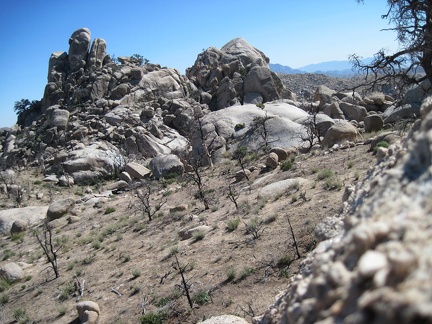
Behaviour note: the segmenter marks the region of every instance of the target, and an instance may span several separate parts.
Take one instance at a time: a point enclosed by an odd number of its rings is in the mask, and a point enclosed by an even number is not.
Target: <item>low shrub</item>
[[[385,141],[381,141],[377,143],[373,149],[373,153],[376,154],[377,150],[381,147],[387,148],[389,147],[389,143]]]
[[[317,176],[317,180],[322,180],[332,177],[334,175],[333,171],[332,171],[328,169],[323,169],[319,171]]]
[[[228,232],[232,232],[237,229],[240,223],[240,219],[239,218],[236,218],[228,220],[227,224],[227,228],[226,226]]]

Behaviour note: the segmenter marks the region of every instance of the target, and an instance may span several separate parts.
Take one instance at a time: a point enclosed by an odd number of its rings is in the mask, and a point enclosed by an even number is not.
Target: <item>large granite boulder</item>
[[[398,106],[392,106],[386,109],[382,116],[383,119],[385,124],[388,123],[394,123],[405,118],[412,118],[419,117],[420,115],[420,105],[416,106],[417,105],[404,104],[406,105]]]
[[[59,130],[65,130],[67,127],[70,115],[69,111],[55,107],[55,108],[52,109],[50,116],[50,127],[55,127]]]
[[[107,142],[100,141],[86,146],[82,145],[77,147],[66,155],[64,158],[64,162],[61,163],[63,170],[73,178],[75,183],[84,183],[92,182],[98,179],[111,177],[124,168],[125,160],[123,156],[115,146]]]
[[[182,175],[184,171],[184,166],[179,157],[173,154],[169,154],[167,155],[160,155],[154,158],[150,162],[149,167],[153,173],[154,176],[157,180],[168,175],[176,174],[177,175]]]
[[[22,268],[17,264],[13,262],[10,262],[0,265],[0,278],[1,278],[9,282],[13,282],[18,281],[24,278],[24,272]]]
[[[47,212],[46,217],[47,215],[47,220],[50,221],[60,218],[68,213],[75,205],[75,200],[72,198],[64,198],[66,199],[61,199],[54,202],[49,206]]]
[[[19,221],[31,225],[36,225],[46,218],[48,206],[27,206],[29,207],[17,208],[9,209],[0,211],[0,233],[6,235],[10,233],[14,222]]]
[[[85,67],[88,53],[90,45],[91,35],[90,30],[86,28],[80,28],[74,32],[71,36],[69,40],[69,49],[68,58],[69,66],[72,72],[73,72]]]
[[[383,127],[383,120],[381,116],[379,115],[370,115],[365,117],[364,122],[365,128],[365,132],[372,132],[381,130]]]
[[[106,51],[107,45],[104,39],[98,38],[97,38],[93,41],[87,60],[87,65],[90,67],[98,68],[102,67],[106,54],[107,56]]]
[[[357,139],[358,133],[357,129],[350,123],[345,121],[337,121],[334,125],[330,127],[326,133],[322,142],[323,146],[327,147],[331,147],[335,144],[346,141],[354,141]]]
[[[363,107],[355,104],[344,102],[340,102],[339,105],[340,108],[343,112],[345,116],[348,120],[354,120],[358,122],[362,122],[367,115],[367,109]]]
[[[319,107],[325,106],[323,105],[327,103],[331,103],[332,96],[333,97],[336,93],[336,91],[331,89],[324,85],[319,85],[316,89],[314,94],[313,101],[319,102]]]

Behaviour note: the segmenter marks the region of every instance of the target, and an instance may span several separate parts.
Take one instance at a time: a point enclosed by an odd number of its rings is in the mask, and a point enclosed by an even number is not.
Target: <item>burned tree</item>
[[[374,56],[373,61],[369,64],[364,64],[359,56],[355,54],[351,56],[354,68],[366,75],[366,84],[371,88],[384,84],[393,85],[396,81],[401,90],[413,84],[419,84],[426,80],[432,85],[432,2],[421,0],[388,0],[388,11],[380,17],[387,20],[392,27],[385,30],[395,31],[400,46],[398,51],[392,54],[387,53],[384,49],[379,50]],[[363,3],[365,0],[357,0],[358,3]]]

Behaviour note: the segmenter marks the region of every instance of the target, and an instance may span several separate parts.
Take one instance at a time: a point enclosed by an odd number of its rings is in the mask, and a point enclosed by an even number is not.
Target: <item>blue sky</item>
[[[0,33],[2,37],[2,48],[0,52],[0,70],[2,74],[0,81],[0,127],[11,126],[17,121],[13,108],[14,102],[24,98],[32,100],[41,99],[47,79],[48,60],[52,52],[69,50],[68,39],[75,29],[86,27],[92,31],[92,38],[102,38],[106,40],[108,54],[119,56],[141,54],[151,62],[178,69],[183,75],[187,67],[192,66],[197,56],[202,50],[212,46],[221,47],[235,37],[243,37],[253,46],[264,52],[270,59],[271,63],[278,63],[295,68],[314,63],[336,60],[346,60],[349,55],[355,53],[365,57],[371,56],[382,47],[393,51],[397,49],[394,33],[379,30],[390,27],[380,16],[386,12],[386,0],[366,0],[362,6],[354,0],[311,0],[307,1],[289,0],[249,1],[237,0],[204,1],[200,0],[160,0],[156,1],[140,0],[119,1],[81,0],[68,1],[62,0],[20,0],[16,1],[2,1],[0,13]]]

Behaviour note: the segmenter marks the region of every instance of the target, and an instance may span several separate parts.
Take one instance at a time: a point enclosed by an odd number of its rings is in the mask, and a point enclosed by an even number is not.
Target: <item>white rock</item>
[[[365,277],[369,277],[374,275],[378,271],[384,269],[388,267],[388,262],[386,256],[380,252],[370,250],[363,254],[359,261],[358,266],[358,270],[361,276]]]

